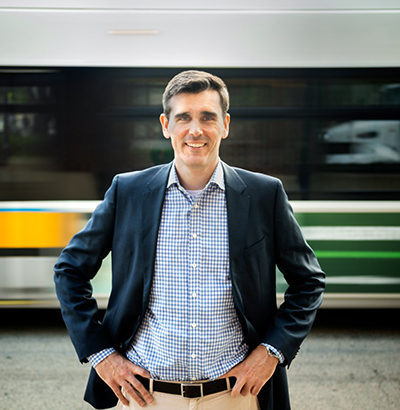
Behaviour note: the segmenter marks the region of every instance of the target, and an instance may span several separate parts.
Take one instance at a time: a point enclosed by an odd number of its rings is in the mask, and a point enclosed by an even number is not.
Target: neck
[[[175,166],[178,177],[180,183],[185,189],[190,190],[202,190],[206,186],[212,175],[219,161],[206,168],[201,167],[197,168],[187,167],[185,165],[175,162]]]

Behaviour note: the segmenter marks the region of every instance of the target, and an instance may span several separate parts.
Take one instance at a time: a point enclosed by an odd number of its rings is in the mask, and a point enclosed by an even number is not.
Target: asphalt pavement
[[[293,410],[353,410],[380,410],[400,408],[400,327],[398,319],[400,311],[363,311],[320,311],[314,328],[303,344],[299,354],[288,371],[291,398]],[[0,314],[0,410],[85,410],[93,408],[82,400],[90,365],[80,365],[57,311],[26,311],[1,309]]]

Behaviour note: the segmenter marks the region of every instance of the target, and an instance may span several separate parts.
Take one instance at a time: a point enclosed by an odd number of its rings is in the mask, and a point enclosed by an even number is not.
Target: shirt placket
[[[188,224],[189,244],[188,277],[188,336],[188,348],[189,378],[194,381],[200,377],[201,371],[201,354],[199,340],[199,334],[201,331],[201,326],[199,313],[200,311],[199,307],[201,296],[202,255],[201,234],[201,210],[202,204],[201,195],[191,202],[192,206],[189,213]]]

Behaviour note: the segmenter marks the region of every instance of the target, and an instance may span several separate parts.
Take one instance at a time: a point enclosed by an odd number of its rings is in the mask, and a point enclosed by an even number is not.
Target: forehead
[[[208,90],[198,93],[181,93],[172,97],[170,101],[171,113],[172,115],[183,112],[194,112],[211,111],[216,113],[222,115],[222,111],[219,93],[214,90]]]

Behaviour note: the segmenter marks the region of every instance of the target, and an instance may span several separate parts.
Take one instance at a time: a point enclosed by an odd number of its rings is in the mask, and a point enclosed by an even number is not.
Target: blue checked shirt
[[[232,285],[229,273],[229,250],[227,213],[223,170],[220,162],[208,184],[199,194],[194,196],[181,186],[174,167],[172,167],[167,187],[158,235],[154,274],[148,309],[127,353],[127,358],[139,366],[148,370],[154,379],[176,381],[215,379],[221,376],[245,359],[249,349],[244,340],[244,335],[233,302]],[[89,357],[90,362],[95,366],[115,350],[110,348]],[[271,346],[265,345],[278,354],[282,354]],[[279,357],[280,362],[284,362],[284,357]]]

